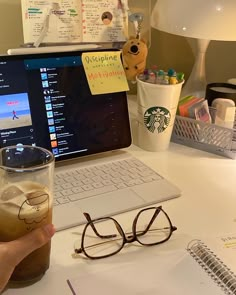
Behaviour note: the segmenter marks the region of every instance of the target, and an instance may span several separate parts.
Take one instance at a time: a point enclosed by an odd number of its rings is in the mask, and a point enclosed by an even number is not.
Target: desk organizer
[[[233,129],[227,128],[222,127],[214,124],[211,124],[185,117],[183,117],[176,115],[175,121],[171,139],[172,143],[173,142],[209,152],[233,159],[236,159],[236,119],[235,121]]]

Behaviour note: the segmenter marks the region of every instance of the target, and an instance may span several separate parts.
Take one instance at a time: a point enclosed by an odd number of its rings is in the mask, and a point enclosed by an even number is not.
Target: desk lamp
[[[151,26],[161,31],[173,34],[197,39],[197,53],[192,71],[187,82],[184,87],[181,95],[183,96],[191,94],[200,97],[204,97],[205,95],[206,84],[205,65],[205,54],[209,44],[210,40],[232,41],[236,41],[236,0],[171,0],[158,0],[156,3],[152,12],[151,21]]]

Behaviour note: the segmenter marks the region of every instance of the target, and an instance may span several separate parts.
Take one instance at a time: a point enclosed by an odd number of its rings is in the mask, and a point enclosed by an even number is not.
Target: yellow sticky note
[[[92,95],[98,94],[119,92],[124,91],[128,91],[129,89],[128,83],[126,77],[121,60],[120,56],[121,52],[119,51],[104,51],[100,52],[88,52],[82,54],[82,61],[88,82]]]

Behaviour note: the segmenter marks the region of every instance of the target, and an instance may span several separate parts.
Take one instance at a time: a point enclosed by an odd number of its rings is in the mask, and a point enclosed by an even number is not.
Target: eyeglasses
[[[173,226],[170,219],[165,211],[160,207],[151,207],[143,209],[138,213],[134,219],[132,226],[132,232],[130,232],[125,234],[120,224],[112,217],[105,217],[92,220],[88,213],[83,213],[88,222],[83,230],[80,249],[77,246],[76,242],[74,251],[77,255],[82,253],[90,259],[98,259],[111,256],[119,252],[123,248],[125,244],[134,242],[136,241],[142,245],[149,246],[160,244],[170,239],[172,234],[178,227]],[[106,223],[102,222],[106,220]]]

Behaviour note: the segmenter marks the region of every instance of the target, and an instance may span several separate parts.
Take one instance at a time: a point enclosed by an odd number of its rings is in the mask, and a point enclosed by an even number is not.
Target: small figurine
[[[131,37],[127,40],[122,49],[122,57],[124,69],[126,74],[127,80],[134,81],[136,80],[136,76],[144,71],[144,70],[146,66],[146,60],[148,52],[148,49],[145,41],[136,37]]]

